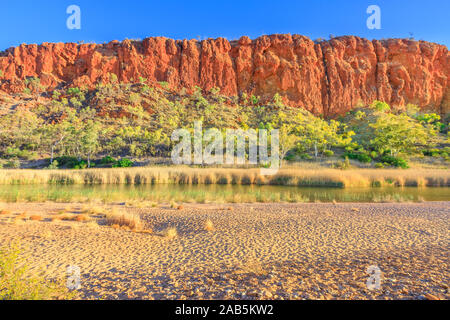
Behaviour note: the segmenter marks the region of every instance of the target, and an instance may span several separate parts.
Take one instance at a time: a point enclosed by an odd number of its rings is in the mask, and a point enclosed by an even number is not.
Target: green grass
[[[5,246],[7,247],[0,248],[0,300],[43,300],[66,299],[70,299],[75,297],[74,293],[69,293],[68,291],[62,283],[48,281],[42,277],[38,276],[31,276],[27,274],[27,267],[20,258],[20,251],[17,245]]]

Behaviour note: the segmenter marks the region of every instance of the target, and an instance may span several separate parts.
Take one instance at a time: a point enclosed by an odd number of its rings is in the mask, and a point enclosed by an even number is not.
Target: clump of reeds
[[[194,168],[173,166],[171,167],[119,168],[111,169],[71,170],[0,170],[0,184],[172,184],[259,184],[284,185],[318,187],[363,187],[393,185],[398,186],[450,186],[450,174],[448,170],[434,169],[416,169],[412,170],[394,169],[360,169],[344,170],[321,168],[308,169],[296,167],[288,167],[280,169],[277,174],[270,176],[261,176],[259,168]]]

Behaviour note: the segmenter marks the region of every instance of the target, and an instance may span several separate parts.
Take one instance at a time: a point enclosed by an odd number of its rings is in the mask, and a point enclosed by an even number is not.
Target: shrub
[[[334,155],[334,152],[330,150],[326,150],[322,153],[327,157],[330,157]]]
[[[337,161],[337,163],[333,166],[338,169],[345,170],[350,168],[350,162],[348,156],[347,158],[346,156],[344,161]]]
[[[426,156],[436,157],[440,155],[440,150],[436,148],[432,148],[434,149],[427,149],[422,151],[423,155]]]
[[[63,167],[70,168],[74,168],[79,162],[77,158],[68,156],[63,156],[61,157],[56,157],[54,161],[58,162],[58,166],[59,168]]]
[[[251,103],[254,105],[257,105],[259,103],[260,99],[260,98],[261,97],[257,96],[252,95],[250,99],[251,99]]]
[[[129,100],[132,105],[138,105],[140,104],[142,99],[140,95],[137,93],[131,93],[129,97]]]
[[[70,95],[77,95],[81,93],[81,90],[77,87],[72,87],[74,88],[70,88],[67,90],[67,94]]]
[[[12,169],[16,169],[20,168],[20,161],[15,159],[13,160],[7,161],[4,166],[6,168]]]
[[[384,102],[375,100],[370,106],[372,108],[378,111],[383,112],[388,112],[391,110],[390,105]]]
[[[295,155],[291,153],[291,154],[286,155],[284,159],[284,160],[291,161],[295,160]]]
[[[159,84],[161,87],[167,90],[169,89],[169,83],[165,81],[160,81]]]
[[[358,160],[359,161],[364,163],[368,163],[372,162],[372,158],[366,154],[359,154],[357,158]]]
[[[116,159],[112,158],[114,157],[108,156],[103,157],[100,161],[101,164],[112,164],[116,163]]]
[[[375,166],[375,168],[381,169],[385,167],[383,163],[376,163]]]
[[[301,159],[307,160],[311,160],[313,157],[306,153],[303,153],[300,155]]]
[[[78,160],[77,158],[68,156],[64,156],[62,157],[58,157],[54,159],[56,160],[58,164],[58,168],[62,168],[75,169],[86,169],[88,165],[87,164],[85,160]],[[95,164],[91,162],[91,167],[95,166]]]
[[[348,157],[350,159],[357,160],[364,163],[370,163],[372,160],[372,158],[366,154],[364,153],[346,152],[344,155],[344,157]]]
[[[54,160],[48,167],[48,169],[53,169],[51,170],[58,169],[59,165],[58,161],[56,160]]]
[[[114,168],[120,168],[131,167],[135,164],[132,161],[126,158],[124,158],[117,161],[113,165]]]
[[[87,164],[86,162],[82,160],[83,161],[79,161],[78,164],[77,164],[72,168],[75,169],[85,169],[87,168]]]
[[[62,283],[50,282],[41,277],[36,277],[30,278],[26,276],[27,268],[19,258],[20,252],[17,248],[17,246],[13,246],[6,248],[0,248],[0,300],[41,300],[64,299],[69,299],[74,297],[74,295],[69,293]]]
[[[401,167],[399,168],[405,169],[409,168],[409,166],[406,160],[403,159],[398,157],[388,156],[383,156],[381,159],[383,162],[396,167]]]
[[[34,156],[35,158],[35,153],[31,152],[27,150],[22,150],[18,148],[7,147],[5,151],[5,156],[8,158],[18,158],[28,160],[33,158]]]

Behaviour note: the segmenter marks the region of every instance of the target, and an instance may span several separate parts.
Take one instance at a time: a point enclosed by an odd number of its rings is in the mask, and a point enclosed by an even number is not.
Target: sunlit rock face
[[[254,40],[244,37],[236,41],[229,41],[223,38],[203,40],[174,40],[161,37],[149,38],[139,41],[113,41],[107,44],[45,43],[41,45],[23,45],[0,52],[0,89],[8,93],[21,92],[24,88],[24,80],[28,77],[40,77],[42,85],[51,90],[59,86],[86,86],[92,90],[98,82],[108,83],[113,72],[121,82],[138,82],[141,76],[151,82],[166,81],[173,90],[184,88],[191,89],[197,86],[207,91],[215,87],[220,88],[222,94],[233,96],[245,93],[262,97],[261,101],[270,100],[278,92],[287,104],[330,117],[343,114],[360,104],[369,104],[375,99],[384,101],[394,106],[399,106],[411,103],[442,114],[449,112],[450,106],[449,76],[450,72],[450,54],[445,46],[433,43],[401,39],[369,40],[352,36],[339,37],[326,41],[315,42],[306,37],[298,35],[271,35],[260,37]]]

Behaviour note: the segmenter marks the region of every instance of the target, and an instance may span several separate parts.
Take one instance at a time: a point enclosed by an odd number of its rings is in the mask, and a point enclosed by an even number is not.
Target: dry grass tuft
[[[13,224],[22,224],[26,222],[26,220],[22,218],[17,217],[13,219]]]
[[[86,227],[95,229],[100,227],[96,221],[93,221],[91,220],[85,223],[85,225]]]
[[[254,259],[250,259],[248,260],[243,262],[240,268],[238,268],[237,273],[241,273],[254,274],[259,276],[268,274],[268,271],[260,261]]]
[[[55,216],[51,218],[51,222],[55,222],[63,220],[62,219],[62,217],[60,216]]]
[[[82,214],[80,215],[78,215],[73,218],[74,220],[75,221],[80,222],[84,222],[89,220],[89,217],[85,216],[87,215]]]
[[[205,223],[205,230],[209,232],[214,232],[215,230],[215,228],[213,222],[209,219],[207,219]]]
[[[153,232],[154,231],[150,229],[142,230],[134,230],[136,229],[132,230],[133,232],[145,234],[152,234]]]
[[[91,215],[98,215],[105,214],[105,208],[98,206],[86,206],[88,207],[83,207],[82,212],[83,213]]]
[[[174,227],[167,227],[162,233],[163,236],[167,238],[172,239],[176,238],[178,235],[177,229]]]
[[[134,214],[129,213],[125,211],[112,210],[112,211],[106,213],[106,224],[112,226],[116,225],[120,227],[126,227],[130,229],[131,230],[135,229],[136,230],[142,230],[143,228],[143,224],[139,216]]]
[[[130,200],[132,201],[128,201],[125,203],[126,207],[144,208],[154,207],[154,203],[149,201],[135,200]]]

